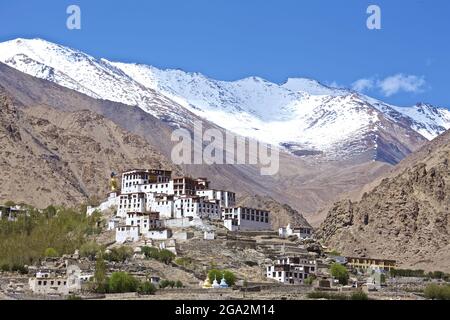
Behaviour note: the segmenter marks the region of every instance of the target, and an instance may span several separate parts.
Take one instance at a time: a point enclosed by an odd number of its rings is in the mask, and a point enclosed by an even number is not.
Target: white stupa
[[[217,281],[216,276],[213,282],[212,287],[212,288],[216,289],[220,288],[220,285]]]
[[[225,280],[224,275],[221,281],[219,286],[221,287],[219,288],[227,288],[229,287]]]

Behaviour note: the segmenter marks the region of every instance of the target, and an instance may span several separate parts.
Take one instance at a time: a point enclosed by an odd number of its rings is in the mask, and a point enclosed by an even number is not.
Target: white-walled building
[[[116,229],[116,242],[119,243],[124,243],[128,241],[131,242],[137,242],[139,239],[140,234],[139,233],[139,226],[128,226],[124,225],[122,226],[118,226]]]
[[[145,170],[139,169],[122,172],[121,190],[114,189],[107,201],[97,208],[89,208],[89,214],[97,210],[101,211],[114,205],[117,210],[115,217],[108,221],[108,230],[116,229],[116,240],[121,243],[128,241],[138,241],[140,237],[162,239],[171,236],[171,231],[165,228],[203,227],[207,222],[203,220],[222,220],[227,229],[235,231],[271,230],[270,211],[241,207],[236,207],[236,196],[234,192],[210,188],[210,183],[207,178],[194,178],[186,176],[171,178],[171,171],[154,169]],[[152,218],[152,214],[159,214],[158,218]]]
[[[155,169],[151,169],[147,170],[138,169],[136,170],[131,170],[123,173],[122,176],[121,190],[122,194],[137,192],[145,192],[142,190],[136,190],[137,186],[152,184],[165,184],[169,182],[171,177],[171,171]]]
[[[216,220],[221,220],[221,211],[220,202],[217,200],[209,200],[205,197],[193,196],[178,196],[175,201],[175,218],[182,218],[187,217]]]
[[[303,284],[305,279],[306,279],[312,274],[316,274],[318,265],[316,260],[310,258],[304,257],[284,257],[276,260],[274,264],[266,268],[266,276],[279,282],[286,284]]]
[[[270,217],[270,212],[266,210],[262,210],[258,209],[243,207],[234,207],[232,208],[222,208],[222,218],[224,221],[224,225],[228,230],[233,231],[241,230],[241,231],[264,230],[271,230]]]
[[[280,229],[279,227],[279,236],[282,238],[286,238],[290,236],[296,236],[300,239],[308,239],[312,238],[313,234],[313,230],[311,227],[307,226],[300,226],[292,227],[289,223],[285,228],[281,227]]]
[[[146,193],[140,192],[138,193],[134,193],[124,194],[120,195],[119,199],[119,203],[117,213],[118,217],[123,217],[125,218],[128,212],[146,212],[147,206],[147,198]]]
[[[175,203],[173,195],[163,194],[147,193],[147,211],[159,212],[161,219],[170,219],[175,217]]]
[[[210,189],[206,189],[204,190],[197,190],[196,193],[198,196],[205,197],[210,200],[219,200],[220,202],[221,207],[234,207],[236,203],[236,196],[234,192],[221,190]]]

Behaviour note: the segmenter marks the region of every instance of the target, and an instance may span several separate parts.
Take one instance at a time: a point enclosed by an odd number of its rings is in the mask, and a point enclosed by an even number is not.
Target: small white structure
[[[139,226],[118,226],[116,229],[116,242],[118,243],[133,242],[137,242],[139,239]]]
[[[215,238],[215,232],[211,230],[209,231],[205,231],[204,234],[204,240],[214,240]]]
[[[279,259],[272,265],[266,268],[267,273],[267,277],[275,280],[282,283],[287,284],[303,284],[305,279],[307,279],[310,274],[315,274],[317,271],[317,261],[312,259],[299,257],[285,257]]]
[[[166,240],[170,238],[171,238],[172,234],[171,230],[167,229],[163,229],[159,230],[151,230],[147,231],[144,235],[147,239],[158,240]]]
[[[37,276],[29,279],[29,285],[30,289],[34,294],[47,295],[69,295],[69,288],[67,284],[67,278],[59,277],[52,275],[47,277],[41,277]]]
[[[281,227],[280,229],[279,227],[279,234],[280,238],[286,238],[290,236],[297,236],[298,238],[303,240],[312,238],[313,233],[313,229],[309,226],[302,226],[292,227],[289,223],[285,228]]]

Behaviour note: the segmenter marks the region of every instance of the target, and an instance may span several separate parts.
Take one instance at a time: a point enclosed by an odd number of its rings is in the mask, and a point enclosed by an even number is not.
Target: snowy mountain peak
[[[330,95],[335,96],[348,94],[350,90],[344,90],[327,86],[315,80],[306,78],[289,78],[282,86],[285,88],[295,92],[306,92],[312,95]]]
[[[405,131],[405,141],[419,133],[430,140],[450,127],[450,111],[425,104],[407,108],[396,107],[349,90],[329,87],[315,80],[304,78],[289,78],[284,84],[280,85],[259,77],[250,77],[234,81],[223,81],[212,79],[202,74],[174,69],[162,70],[149,65],[112,62],[104,58],[97,59],[85,53],[40,39],[18,39],[0,43],[0,61],[30,75],[48,80],[98,99],[103,99],[137,106],[157,117],[175,125],[192,123],[193,116],[202,117],[222,127],[242,135],[279,145],[296,154],[326,154],[336,156],[344,154],[357,154],[380,147],[379,132],[399,125]]]

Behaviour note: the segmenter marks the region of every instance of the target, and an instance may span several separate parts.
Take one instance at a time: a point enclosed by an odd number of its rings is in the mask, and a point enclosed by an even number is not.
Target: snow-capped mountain
[[[393,106],[349,90],[328,87],[314,80],[297,78],[280,85],[255,77],[234,81],[218,81],[197,73],[189,73],[179,70],[161,70],[151,66],[113,62],[103,59],[96,59],[84,53],[39,39],[18,39],[0,43],[0,61],[30,75],[51,81],[98,99],[104,99],[137,106],[157,117],[178,124],[189,124],[194,114],[236,133],[280,146],[298,155],[324,154],[330,157],[339,157],[358,154],[373,150],[375,160],[380,154],[380,148],[389,153],[388,162],[397,162],[425,139],[432,139],[450,127],[450,110],[422,104],[408,108]]]

